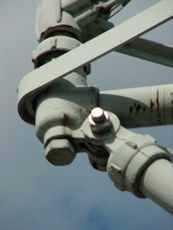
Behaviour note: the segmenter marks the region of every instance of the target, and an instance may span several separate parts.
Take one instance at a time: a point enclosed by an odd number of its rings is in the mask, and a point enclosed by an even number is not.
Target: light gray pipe
[[[127,128],[143,127],[147,126],[164,125],[173,124],[173,84],[169,84],[167,85],[163,85],[144,87],[126,89],[114,90],[102,91],[100,94],[100,106],[104,109],[112,112],[118,116],[121,122],[121,124]]]
[[[143,177],[141,185],[141,190],[145,196],[151,199],[169,212],[173,214],[173,168],[173,164],[167,160],[163,159],[162,159],[155,161],[146,171]]]

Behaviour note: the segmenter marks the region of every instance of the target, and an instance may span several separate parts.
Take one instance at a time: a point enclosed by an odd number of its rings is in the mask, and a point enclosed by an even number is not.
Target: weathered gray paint
[[[112,90],[102,91],[100,94],[100,106],[109,111],[111,111],[117,115],[120,119],[122,124],[126,127],[130,128],[150,126],[160,125],[164,125],[173,124],[173,87],[172,83],[167,85],[159,85],[155,86],[134,88],[126,89]]]
[[[173,164],[169,164],[171,163],[167,160],[161,159],[152,164],[146,171],[143,177],[141,185],[141,189],[145,195],[161,206],[165,208],[168,211],[173,214],[173,185],[172,181],[173,175]]]
[[[151,164],[161,158],[171,161],[169,151],[157,145],[153,138],[131,132],[120,126],[119,118],[112,114],[109,119],[99,122],[93,128],[87,117],[91,109],[99,103],[97,89],[93,89],[93,94],[86,98],[87,93],[83,95],[84,88],[88,94],[91,88],[87,87],[86,77],[87,73],[83,65],[90,62],[99,57],[124,44],[149,30],[170,19],[173,15],[173,8],[172,1],[168,0],[163,0],[155,6],[96,39],[82,45],[66,55],[45,65],[24,78],[19,87],[19,112],[23,119],[36,124],[37,135],[44,144],[46,149],[46,158],[52,163],[56,165],[63,165],[71,163],[78,151],[87,150],[88,154],[93,153],[91,160],[94,166],[98,163],[98,169],[103,171],[108,159],[107,169],[116,186],[122,190],[130,191],[139,196],[147,195],[164,207],[172,211],[172,204],[168,207],[163,194],[155,195],[155,189],[151,187],[144,180],[144,184],[140,191],[141,177],[147,172],[155,177],[155,171]],[[145,94],[134,100],[138,100],[154,111],[153,113],[159,120],[160,124],[164,119],[166,106],[168,114],[172,102],[170,96],[161,91],[169,86],[161,88],[153,87],[148,98]],[[70,14],[64,14],[59,11],[58,16],[58,26],[68,26],[73,27],[78,30],[78,27]],[[50,24],[39,28],[42,35],[48,26],[52,27],[56,21],[54,17]],[[144,120],[145,125],[154,125],[154,119],[150,124],[147,115]],[[128,97],[132,91],[136,95],[136,90],[126,90]],[[32,111],[32,119],[28,118],[28,111]],[[173,198],[168,188],[168,200]],[[134,108],[131,105],[128,112],[133,113]],[[67,16],[62,17],[62,25],[60,19],[60,13]],[[141,107],[135,105],[136,110],[138,113]],[[133,31],[126,29],[135,25]],[[100,102],[107,104],[102,96]],[[170,114],[164,122],[169,122]],[[146,90],[137,89],[143,94]],[[44,87],[47,86],[46,91],[41,91]],[[50,39],[45,37],[41,35],[42,39]],[[165,98],[169,100],[165,104],[164,100]],[[69,48],[71,41],[68,45],[69,50],[75,47]],[[45,63],[50,60],[46,57]],[[59,50],[63,47],[55,47]],[[136,126],[138,120],[133,123]],[[80,96],[77,100],[75,96]],[[146,173],[145,179],[148,178]],[[102,39],[105,39],[104,44]],[[172,92],[172,85],[170,90]],[[93,47],[95,48],[93,53]],[[159,98],[161,93],[161,99]],[[151,171],[147,171],[151,168]]]
[[[173,67],[173,46],[168,46],[164,44],[158,43],[150,40],[139,38],[131,42],[120,48],[115,50],[116,51],[125,54],[135,57],[145,60],[155,63],[171,67]]]
[[[18,109],[20,114],[26,121],[28,116],[27,112],[27,108],[26,104],[30,103],[28,99],[30,100],[34,95],[38,93],[50,84],[81,66],[91,62],[92,61],[123,45],[148,31],[169,20],[173,17],[173,7],[172,0],[162,0],[154,6],[148,9],[111,30],[92,40],[80,46],[67,54],[62,56],[56,60],[56,59],[45,65],[35,70],[24,77],[20,83],[18,90]],[[129,28],[133,28],[133,30],[129,30]]]

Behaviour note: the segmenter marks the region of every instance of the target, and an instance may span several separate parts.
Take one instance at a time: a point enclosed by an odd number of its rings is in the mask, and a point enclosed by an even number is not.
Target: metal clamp
[[[100,146],[108,152],[109,156],[107,159],[107,171],[110,177],[114,183],[116,187],[123,191],[133,192],[136,196],[140,197],[144,197],[143,193],[140,190],[140,185],[142,177],[145,172],[150,165],[154,162],[159,159],[166,159],[170,161],[172,160],[171,155],[168,150],[158,145],[153,137],[146,135],[137,134],[128,130],[121,126],[120,127],[120,122],[117,116],[109,112],[106,112],[96,107],[91,113],[88,121],[86,121],[82,128],[85,135],[94,145]],[[104,127],[104,123],[108,121],[108,119],[110,123],[109,130],[107,128],[104,133],[103,130],[98,127]],[[92,119],[96,119],[94,124]],[[93,130],[93,123],[95,128]],[[108,114],[106,116],[103,114]]]

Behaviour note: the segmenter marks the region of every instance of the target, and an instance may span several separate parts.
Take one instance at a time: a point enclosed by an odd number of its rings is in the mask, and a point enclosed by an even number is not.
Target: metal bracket
[[[92,130],[92,122],[90,122],[90,119],[85,120],[81,128],[84,134],[93,145],[101,147],[107,151],[109,157],[106,159],[105,157],[106,165],[106,169],[108,172],[116,187],[123,191],[129,191],[140,197],[144,197],[140,189],[140,185],[143,174],[148,167],[155,161],[159,159],[167,159],[168,161],[172,161],[172,157],[168,150],[164,148],[159,146],[156,142],[154,138],[149,135],[142,135],[128,130],[120,125],[120,122],[117,116],[114,114],[106,112],[108,115],[110,124],[109,129],[101,129],[106,121],[98,121],[94,130]],[[94,132],[97,127],[98,132]]]
[[[26,101],[32,100],[34,96],[44,89],[49,85],[58,79],[79,68],[79,67],[91,62],[100,57],[110,52],[114,49],[118,48],[126,44],[130,41],[169,20],[173,17],[173,7],[172,0],[162,0],[157,4],[125,22],[118,26],[101,35],[96,38],[89,41],[75,49],[43,66],[35,70],[29,74],[24,77],[20,83],[18,90],[18,111],[22,118],[22,111],[26,109]]]

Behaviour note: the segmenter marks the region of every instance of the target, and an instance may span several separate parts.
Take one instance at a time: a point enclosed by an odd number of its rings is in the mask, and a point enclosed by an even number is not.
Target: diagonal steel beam
[[[136,39],[127,44],[120,48],[113,50],[120,53],[127,54],[127,55],[139,58],[145,60],[155,63],[163,65],[170,67],[173,67],[173,46],[168,46],[149,40],[140,38],[136,38]]]
[[[126,44],[130,41],[149,31],[163,23],[169,20],[173,17],[173,4],[172,0],[163,0],[146,10],[139,14],[129,19],[123,23],[107,32],[95,38],[75,49],[58,58],[26,75],[20,83],[18,90],[19,90],[19,107],[21,101],[24,97],[31,96],[51,83],[59,78],[64,76],[85,64],[93,61],[117,48],[121,47]]]

